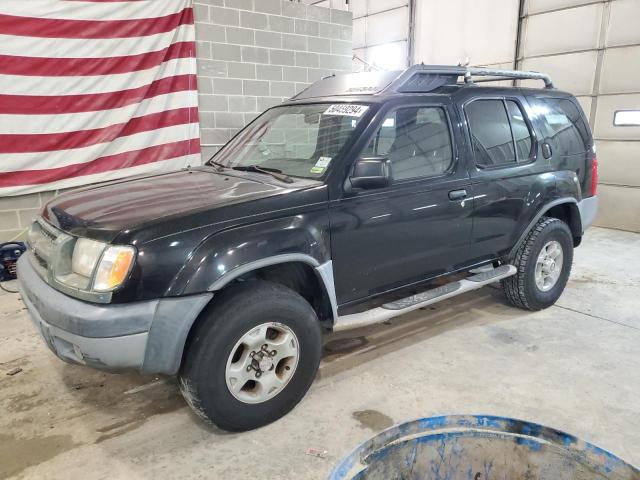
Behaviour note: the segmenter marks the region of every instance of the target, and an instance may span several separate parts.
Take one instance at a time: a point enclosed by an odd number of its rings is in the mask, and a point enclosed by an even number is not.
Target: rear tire
[[[527,310],[541,310],[554,304],[563,292],[570,274],[573,257],[573,241],[572,234],[567,224],[556,218],[543,217],[530,231],[514,256],[512,263],[517,269],[517,274],[500,281],[507,300],[513,306]]]
[[[297,293],[279,284],[257,280],[243,283],[222,292],[209,309],[203,312],[204,316],[191,336],[179,375],[179,384],[184,397],[195,413],[208,422],[228,431],[242,431],[257,428],[277,420],[293,409],[306,393],[316,375],[322,353],[322,338],[320,324],[313,308]]]

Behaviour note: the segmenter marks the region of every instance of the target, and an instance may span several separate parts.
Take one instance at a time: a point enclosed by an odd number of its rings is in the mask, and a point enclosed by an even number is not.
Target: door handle
[[[450,191],[448,195],[450,200],[459,200],[463,199],[467,197],[467,191],[464,189],[459,189],[461,190],[456,190]]]

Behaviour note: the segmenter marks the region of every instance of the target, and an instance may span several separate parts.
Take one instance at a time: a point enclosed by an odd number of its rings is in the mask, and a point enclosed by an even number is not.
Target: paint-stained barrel
[[[569,434],[537,424],[515,419],[482,415],[455,415],[420,419],[389,428],[361,445],[339,463],[330,475],[328,480],[385,480],[398,479],[455,480],[459,479],[478,480],[506,479],[593,480],[640,480],[640,470],[626,463],[611,453]]]

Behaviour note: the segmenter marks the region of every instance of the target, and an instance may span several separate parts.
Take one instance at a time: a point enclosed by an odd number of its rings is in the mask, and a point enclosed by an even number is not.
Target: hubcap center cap
[[[263,355],[258,362],[259,369],[260,368],[263,372],[267,371],[271,369],[273,365],[273,361],[271,357],[267,355]]]

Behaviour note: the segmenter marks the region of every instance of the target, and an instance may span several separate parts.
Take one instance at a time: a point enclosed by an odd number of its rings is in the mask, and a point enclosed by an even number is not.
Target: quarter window
[[[503,100],[475,100],[465,108],[467,114],[476,164],[481,167],[488,167],[512,164],[516,162],[516,158],[511,130],[505,106]]]
[[[559,155],[572,155],[586,152],[590,143],[588,131],[580,111],[572,101],[564,99],[540,98],[539,100],[543,104],[542,108],[538,108],[541,119],[546,141],[551,141]]]
[[[448,124],[444,110],[439,107],[408,107],[398,109],[387,115],[381,126],[363,153],[363,156],[386,156],[391,162],[392,173],[395,180],[403,180],[421,177],[430,177],[444,174],[450,169],[453,160],[452,145]]]

